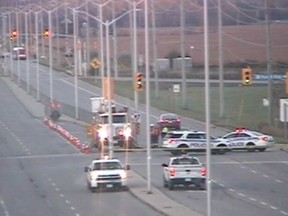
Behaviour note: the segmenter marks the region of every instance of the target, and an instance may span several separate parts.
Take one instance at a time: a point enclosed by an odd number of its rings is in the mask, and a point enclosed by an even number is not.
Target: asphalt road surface
[[[288,215],[288,156],[287,152],[276,149],[271,149],[266,152],[261,153],[257,152],[252,153],[242,152],[231,152],[225,155],[218,155],[212,156],[211,176],[213,181],[212,186],[212,214],[216,216],[259,216],[278,216]],[[201,213],[206,213],[206,200],[207,196],[205,191],[196,191],[192,189],[185,190],[181,189],[173,191],[169,191],[163,188],[161,172],[161,163],[166,162],[170,156],[169,153],[157,150],[152,152],[152,184],[165,192],[167,196],[171,197],[178,202]],[[54,164],[56,170],[63,165],[67,170],[67,176],[70,177],[67,181],[59,180],[61,172],[52,174],[52,168],[45,171],[50,175],[42,178],[50,179],[53,182],[60,182],[67,187],[67,193],[75,194],[69,190],[74,188],[73,186],[69,187],[68,180],[79,178],[79,171],[81,172],[85,161],[82,157],[74,156],[74,160],[69,157],[68,162],[59,165],[60,161]],[[74,105],[74,83],[73,78],[61,73],[53,72],[53,91],[57,93],[57,100],[66,104]],[[79,105],[84,109],[90,110],[90,96],[99,94],[99,89],[93,87],[84,83],[79,82],[78,90],[79,94]],[[146,177],[146,158],[147,156],[145,152],[129,153],[129,163],[133,166],[133,170]],[[47,69],[41,67],[40,74],[41,92],[49,96],[49,74]],[[204,130],[205,126],[203,123],[189,119],[184,118],[183,121],[184,126],[200,130]],[[35,70],[35,64],[30,63],[30,80],[31,85],[36,85]],[[157,110],[151,108],[151,123],[164,111]],[[220,128],[212,128],[211,133],[215,136],[223,135],[226,131]],[[117,97],[119,103],[133,107],[134,102]],[[21,79],[26,80],[25,67],[25,62],[21,62],[23,65]],[[143,123],[145,129],[145,107],[140,106],[140,111],[143,115]],[[127,156],[123,153],[118,153],[117,157],[127,160]],[[141,134],[139,139],[143,141],[141,144],[145,147],[145,135]],[[71,164],[77,168],[77,173],[69,170]],[[47,160],[39,160],[42,166],[47,166]],[[205,164],[205,155],[201,154],[198,156]],[[76,158],[82,161],[82,164],[75,163]],[[45,143],[43,137],[38,139]],[[56,159],[65,158],[64,156]]]
[[[69,216],[73,215],[77,216],[116,215],[145,215],[158,216],[162,215],[137,199],[128,192],[116,191],[101,193],[91,193],[87,190],[84,170],[84,166],[88,164],[94,156],[89,156],[81,154],[63,139],[50,130],[43,124],[42,119],[34,119],[20,103],[2,81],[0,81],[0,96],[1,100],[0,123],[0,216],[38,216],[42,215],[49,216]]]

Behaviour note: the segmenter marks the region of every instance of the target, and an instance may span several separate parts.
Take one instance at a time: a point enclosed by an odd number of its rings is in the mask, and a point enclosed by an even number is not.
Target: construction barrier
[[[66,140],[70,143],[74,145],[78,150],[85,154],[89,154],[92,151],[90,147],[83,144],[81,144],[80,140],[76,137],[71,134],[61,126],[54,123],[49,119],[45,118],[44,120],[44,124],[49,128],[53,130],[60,135]]]

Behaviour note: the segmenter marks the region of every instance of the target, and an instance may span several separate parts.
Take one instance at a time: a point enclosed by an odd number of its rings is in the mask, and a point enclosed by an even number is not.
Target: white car
[[[172,155],[179,155],[183,153],[186,153],[190,151],[205,151],[206,149],[206,133],[201,131],[171,131],[163,138],[163,142],[161,146],[163,148],[166,150],[171,151]],[[212,136],[210,141],[211,147],[212,154],[213,153],[224,154],[228,151],[230,150],[229,144],[226,140],[222,139],[220,140],[213,137]]]
[[[124,167],[118,159],[110,159],[107,155],[103,158],[93,160],[89,166],[85,167],[84,171],[87,173],[87,186],[89,190],[93,192],[97,189],[101,188],[106,189],[127,189],[127,172],[130,168],[129,164]]]
[[[251,152],[257,150],[261,152],[265,151],[266,149],[274,146],[275,142],[273,137],[268,135],[263,134],[255,131],[251,131],[247,129],[236,129],[236,130],[232,132],[227,134],[220,139],[221,140],[228,142],[231,149],[232,150],[246,149]]]

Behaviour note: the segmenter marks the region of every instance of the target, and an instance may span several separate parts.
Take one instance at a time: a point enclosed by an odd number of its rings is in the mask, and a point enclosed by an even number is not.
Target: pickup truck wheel
[[[95,192],[95,189],[91,187],[91,185],[87,180],[87,187],[89,191],[94,192]]]
[[[174,190],[174,184],[171,182],[169,182],[168,185],[169,190]]]
[[[206,184],[205,183],[201,183],[198,188],[201,190],[206,190]]]

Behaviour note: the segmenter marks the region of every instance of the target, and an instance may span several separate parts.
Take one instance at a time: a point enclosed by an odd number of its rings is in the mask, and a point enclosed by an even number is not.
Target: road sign
[[[134,113],[132,116],[133,121],[136,122],[140,123],[141,121],[141,113]]]
[[[273,80],[283,80],[287,77],[286,76],[285,74],[269,74],[271,75],[265,74],[254,74],[254,79],[257,80],[270,80],[268,79]]]
[[[175,93],[179,93],[180,91],[180,85],[178,84],[174,84],[173,87],[173,92]]]
[[[101,62],[96,58],[95,58],[91,61],[90,65],[95,69],[97,69],[101,66]]]

